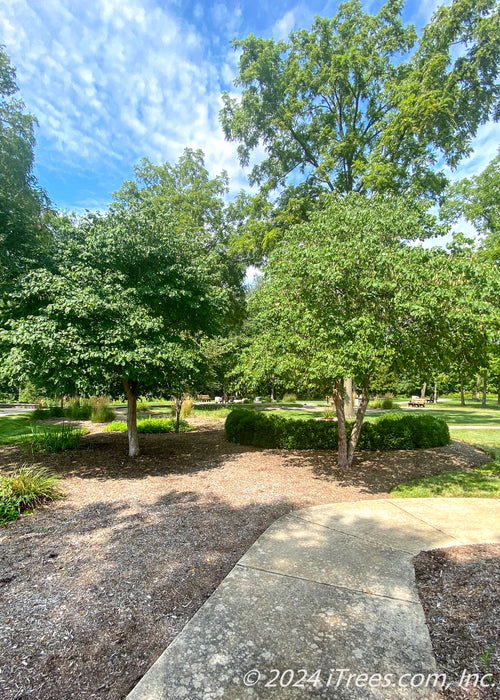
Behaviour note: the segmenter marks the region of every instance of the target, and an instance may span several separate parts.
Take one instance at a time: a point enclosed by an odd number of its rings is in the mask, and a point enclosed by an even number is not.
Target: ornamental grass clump
[[[25,450],[32,452],[56,452],[79,448],[81,444],[81,438],[86,432],[82,428],[72,425],[63,423],[63,424],[47,431],[36,424],[32,429],[31,435],[28,435],[25,442]]]
[[[60,477],[42,467],[24,466],[11,476],[0,476],[0,523],[5,523],[14,520],[23,512],[46,502],[55,500],[63,497]]]
[[[109,405],[108,399],[105,397],[100,397],[95,400],[93,404],[90,418],[93,423],[109,423],[114,420],[116,415],[113,409]]]

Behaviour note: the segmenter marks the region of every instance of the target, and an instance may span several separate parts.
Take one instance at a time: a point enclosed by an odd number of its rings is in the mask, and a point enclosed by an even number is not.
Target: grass
[[[27,436],[31,436],[34,423],[31,419],[29,414],[17,414],[14,416],[4,416],[0,417],[0,444],[11,444],[24,442]],[[45,425],[44,430],[48,432],[52,432],[57,430],[58,426],[54,425]]]
[[[64,497],[59,476],[51,473],[46,469],[33,466],[24,466],[11,476],[0,476],[0,525],[16,519],[24,511],[29,510],[47,501],[55,500]]]
[[[47,430],[47,426],[40,427],[36,423],[33,427],[31,434],[26,436],[24,440],[26,450],[32,452],[58,452],[73,449],[78,449],[81,444],[81,439],[83,435],[89,431],[74,425],[62,423],[62,425],[54,426],[52,430]]]
[[[492,454],[494,461],[470,471],[459,470],[440,474],[400,484],[391,493],[392,497],[434,497],[438,496],[453,497],[491,497],[500,498],[500,429],[473,429],[450,427],[450,432],[452,437],[472,444]]]

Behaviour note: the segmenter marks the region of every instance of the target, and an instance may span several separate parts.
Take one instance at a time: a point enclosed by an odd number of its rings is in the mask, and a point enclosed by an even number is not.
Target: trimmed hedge
[[[306,449],[319,449],[336,450],[338,446],[338,432],[337,423],[332,421],[319,421],[312,419],[289,419],[277,414],[235,408],[227,417],[225,425],[226,436],[229,441],[244,445],[252,445],[267,448]],[[400,413],[387,413],[374,422],[363,424],[357,448],[363,450],[390,450],[435,447],[449,444],[450,438],[448,426],[444,420],[428,414]],[[347,424],[347,433],[349,438],[354,422]]]

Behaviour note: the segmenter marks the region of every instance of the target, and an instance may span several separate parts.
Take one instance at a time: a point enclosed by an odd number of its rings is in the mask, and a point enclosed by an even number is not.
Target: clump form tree
[[[195,186],[216,209],[220,195],[205,171],[199,154],[186,152],[177,165],[167,168],[148,165],[148,181],[139,170],[135,183],[125,183],[110,211],[104,216],[93,215],[81,220],[75,228],[62,227],[59,243],[51,268],[31,272],[12,293],[2,324],[1,338],[9,350],[2,369],[20,381],[34,376],[42,383],[53,375],[73,380],[79,393],[126,393],[128,407],[129,456],[134,457],[139,454],[136,414],[137,396],[161,391],[190,380],[196,373],[196,364],[202,364],[200,336],[220,333],[240,294],[241,273],[227,255],[224,232],[202,219],[208,204],[202,204],[194,217],[188,218],[189,207],[182,208],[182,193],[169,187],[170,182],[164,175],[191,167],[191,187],[185,182],[184,198],[191,197]]]
[[[256,290],[250,302],[250,310],[257,328],[251,354],[258,364],[260,357],[265,366],[271,351],[282,379],[308,390],[331,388],[337,413],[339,437],[338,462],[340,466],[351,466],[368,403],[372,376],[382,367],[393,370],[414,368],[417,373],[428,371],[448,356],[456,337],[467,343],[472,353],[487,347],[489,328],[488,308],[491,304],[492,281],[478,261],[464,258],[438,248],[427,250],[413,243],[428,236],[433,229],[433,220],[422,207],[411,206],[402,199],[375,196],[369,199],[353,193],[344,198],[329,196],[322,201],[307,224],[292,227],[283,241],[271,255],[265,269],[264,281]],[[348,442],[344,406],[344,378],[353,376],[362,392],[362,399]]]

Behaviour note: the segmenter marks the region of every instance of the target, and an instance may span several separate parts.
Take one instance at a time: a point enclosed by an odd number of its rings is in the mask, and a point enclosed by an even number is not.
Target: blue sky
[[[173,0],[6,0],[0,3],[0,39],[17,70],[17,81],[27,107],[38,119],[36,158],[36,175],[57,207],[77,211],[104,208],[124,179],[131,178],[134,164],[145,155],[154,162],[175,161],[186,146],[203,149],[210,172],[214,175],[224,169],[229,173],[233,192],[246,185],[246,176],[238,164],[235,145],[225,142],[218,120],[221,91],[234,89],[232,83],[236,75],[237,57],[230,45],[231,38],[241,38],[250,33],[284,39],[293,29],[310,27],[314,15],[332,16],[338,3],[318,0],[295,4],[281,0],[243,0],[239,2],[204,2]],[[474,143],[475,154],[461,165],[454,177],[478,173],[495,154],[500,140],[500,125],[484,125]],[[438,3],[434,0],[407,3],[404,18],[420,27],[427,22]],[[369,11],[376,11],[382,2],[373,0],[365,4]]]

